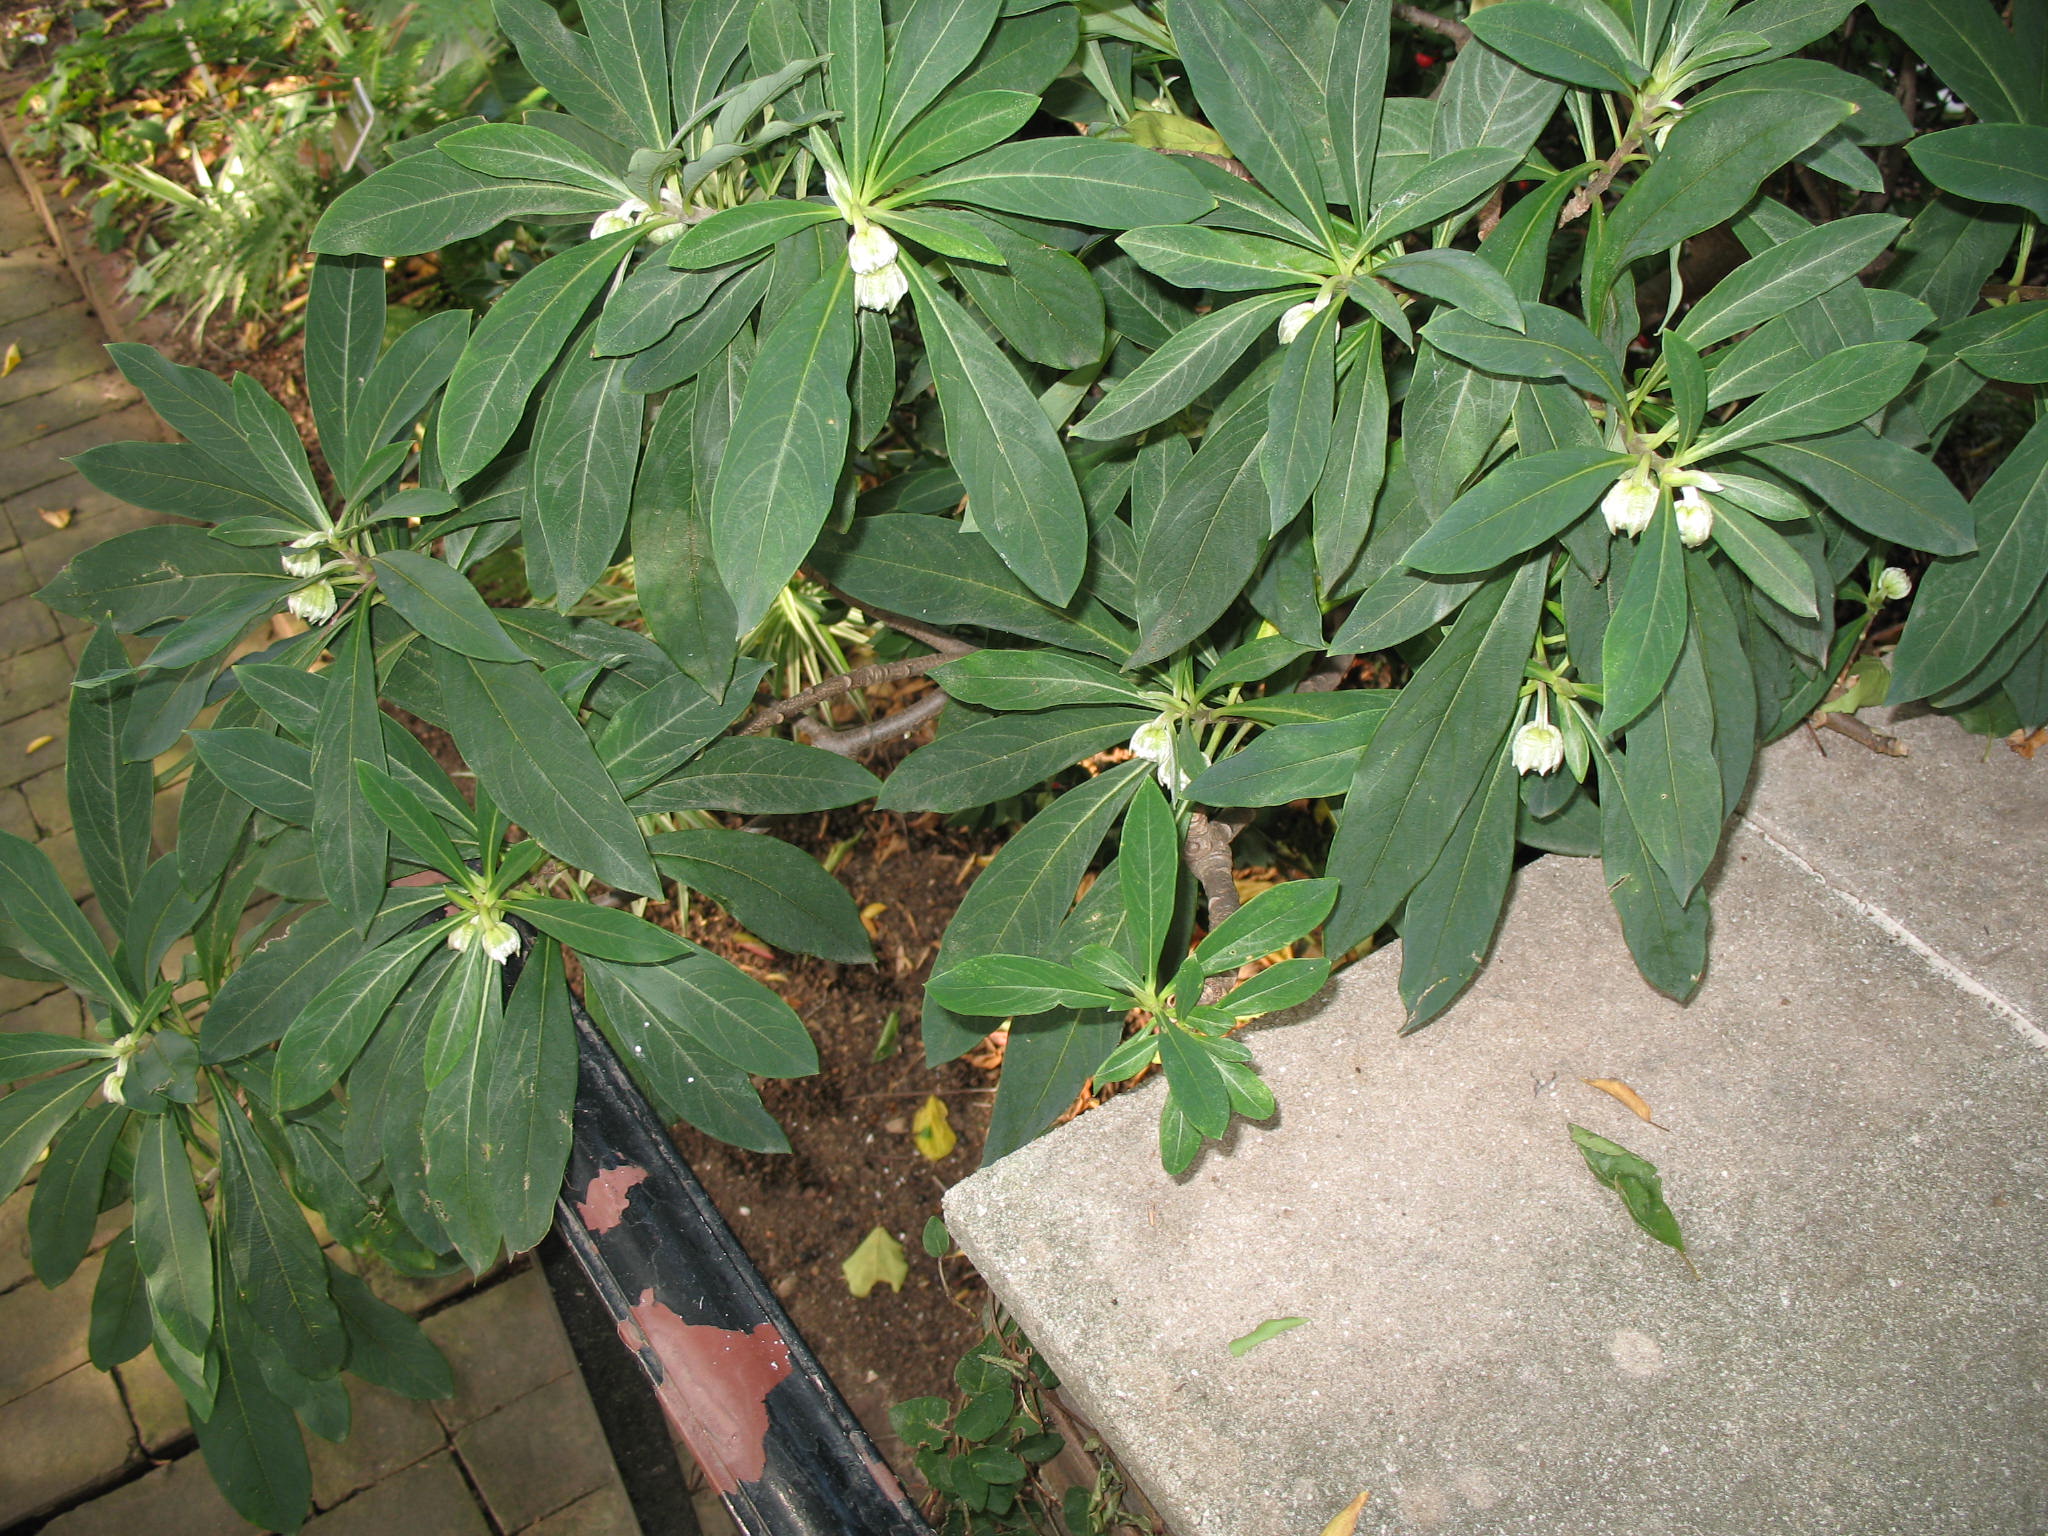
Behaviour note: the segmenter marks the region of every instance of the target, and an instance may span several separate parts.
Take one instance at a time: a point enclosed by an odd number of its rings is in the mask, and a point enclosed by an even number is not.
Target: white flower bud
[[[1712,505],[1697,486],[1687,486],[1679,489],[1675,513],[1681,543],[1688,548],[1698,548],[1711,536],[1714,524],[1714,513]]]
[[[908,282],[899,265],[894,260],[873,271],[861,272],[856,268],[854,294],[857,308],[891,313],[908,292]]]
[[[289,596],[287,600],[287,608],[291,615],[310,626],[319,626],[332,618],[338,606],[336,595],[331,583],[323,580],[314,582]]]
[[[1656,509],[1659,493],[1643,468],[1639,467],[1616,481],[1602,499],[1601,509],[1610,534],[1636,537],[1647,527]]]
[[[1191,775],[1182,769],[1176,746],[1171,716],[1163,714],[1139,727],[1130,740],[1129,747],[1133,756],[1154,763],[1157,777],[1162,787],[1177,795],[1191,780]],[[1197,751],[1194,755],[1202,767],[1208,766],[1208,759]]]
[[[599,216],[591,227],[590,238],[596,239],[627,229],[641,222],[650,212],[648,205],[639,197],[629,197],[614,208]]]
[[[1904,569],[1894,566],[1887,566],[1879,574],[1873,586],[1873,595],[1881,599],[1892,601],[1902,601],[1911,594],[1913,585],[1910,577]]]
[[[899,255],[898,245],[887,230],[872,224],[864,224],[856,227],[847,242],[847,253],[853,272],[858,275],[873,274],[894,263]]]
[[[1326,292],[1318,295],[1315,299],[1298,304],[1285,311],[1277,324],[1276,333],[1278,342],[1282,345],[1291,343],[1315,315],[1327,308],[1330,302],[1330,295]]]
[[[504,920],[485,922],[479,932],[478,940],[490,960],[501,965],[519,947],[518,933]]]
[[[1563,762],[1565,754],[1565,739],[1562,731],[1547,719],[1538,718],[1525,723],[1517,732],[1511,745],[1511,763],[1518,774],[1536,773],[1544,776],[1555,772]]]
[[[304,578],[316,575],[324,563],[324,556],[316,549],[302,549],[295,543],[283,549],[280,556],[282,568],[288,575]]]

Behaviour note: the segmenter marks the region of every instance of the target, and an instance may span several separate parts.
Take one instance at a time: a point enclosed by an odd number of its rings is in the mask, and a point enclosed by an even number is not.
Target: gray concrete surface
[[[1398,1042],[1397,953],[1369,957],[1290,1023],[1253,1037],[1282,1109],[1268,1127],[1241,1126],[1177,1182],[1158,1170],[1155,1086],[1121,1097],[956,1187],[946,1201],[950,1229],[1180,1536],[1311,1536],[1361,1489],[1372,1490],[1359,1531],[1493,1536],[2034,1536],[2048,1529],[2048,1353],[2041,1328],[2048,1222],[2048,1059],[2002,1017],[1829,891],[1750,828],[1737,829],[1718,875],[1714,962],[1696,1001],[1682,1009],[1646,989],[1628,965],[1594,862],[1545,860],[1523,871],[1493,966],[1457,1010],[1419,1037]],[[1657,1162],[1700,1272],[1638,1232],[1566,1138],[1574,1120]],[[1663,1132],[1579,1080],[1622,1078],[1650,1101]],[[1225,1345],[1270,1317],[1309,1320],[1236,1360]]]
[[[2001,742],[1968,735],[1946,719],[1905,708],[1866,711],[1861,718],[1907,745],[1909,757],[1878,756],[1834,734],[1813,737],[1801,730],[1766,751],[1743,814],[1751,823],[1939,968],[1951,968],[1983,989],[1985,1000],[2036,1031],[2048,1030],[2048,767],[2048,759],[2028,760]]]

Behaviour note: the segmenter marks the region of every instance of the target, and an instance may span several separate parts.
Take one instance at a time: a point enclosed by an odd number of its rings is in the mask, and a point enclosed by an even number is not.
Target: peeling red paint
[[[649,1177],[646,1169],[637,1166],[623,1165],[602,1171],[590,1181],[578,1206],[578,1215],[590,1233],[600,1235],[616,1228],[624,1216],[631,1190]]]
[[[630,1310],[631,1325],[622,1322],[620,1332],[629,1348],[651,1347],[664,1368],[657,1394],[670,1421],[720,1494],[733,1494],[741,1484],[759,1480],[765,1467],[769,1422],[765,1398],[792,1370],[788,1346],[773,1323],[761,1322],[749,1332],[686,1323],[645,1289]]]

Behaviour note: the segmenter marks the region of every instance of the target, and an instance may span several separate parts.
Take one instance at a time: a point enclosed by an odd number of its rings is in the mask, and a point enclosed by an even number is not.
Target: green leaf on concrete
[[[1282,1317],[1265,1320],[1247,1333],[1229,1342],[1227,1346],[1229,1353],[1234,1357],[1241,1357],[1271,1339],[1294,1328],[1304,1325],[1308,1320],[1301,1317]]]
[[[1617,1192],[1621,1197],[1632,1219],[1646,1234],[1684,1254],[1687,1250],[1680,1228],[1663,1197],[1662,1182],[1655,1166],[1619,1145],[1576,1124],[1568,1124],[1569,1134],[1596,1180]]]

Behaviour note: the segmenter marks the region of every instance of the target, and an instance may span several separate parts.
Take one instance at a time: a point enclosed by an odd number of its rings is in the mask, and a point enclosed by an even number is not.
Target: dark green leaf
[[[471,582],[439,560],[407,551],[393,551],[371,558],[383,594],[397,612],[424,635],[442,645],[484,660],[512,662],[524,659],[524,652],[508,637]]]
[[[500,1042],[489,1069],[482,1128],[492,1212],[510,1254],[535,1246],[548,1233],[571,1142],[570,1110],[577,1079],[575,1032],[559,948],[544,941],[533,948],[504,1012]]]
[[[675,958],[688,951],[688,945],[676,935],[630,913],[581,901],[533,896],[513,896],[506,907],[564,945],[583,953],[625,963],[646,964]]]
[[[322,906],[299,918],[283,933],[252,953],[215,996],[200,1026],[201,1059],[210,1064],[233,1060],[276,1040],[299,1013],[362,951],[349,920],[330,907]]]
[[[230,1504],[249,1522],[265,1529],[297,1531],[310,1509],[312,1478],[294,1410],[269,1390],[263,1379],[250,1344],[236,1344],[221,1350],[219,1385],[209,1414],[193,1413],[194,1426],[209,1473]]]
[[[615,195],[567,185],[498,179],[463,167],[431,150],[397,160],[341,194],[326,210],[313,234],[312,248],[322,253],[398,256],[433,250],[484,232],[508,218],[602,213],[618,201]]]
[[[1676,663],[1686,635],[1687,602],[1683,554],[1672,509],[1667,505],[1659,507],[1629,566],[1601,644],[1603,696],[1600,720],[1602,730],[1611,738],[1636,720],[1662,691]]]
[[[1145,701],[1137,685],[1114,670],[1089,659],[1055,651],[989,648],[977,651],[932,669],[928,675],[954,698],[988,708],[1011,711],[1031,711],[1078,704],[1140,704]]]
[[[1701,746],[1713,741],[1717,724],[1706,674],[1697,643],[1686,644],[1662,693],[1628,730],[1626,758],[1622,768],[1631,819],[1680,903],[1690,900],[1719,846],[1724,804],[1717,760]]]
[[[1702,349],[1784,313],[1854,277],[1906,227],[1897,217],[1866,213],[1813,228],[1766,249],[1731,272],[1690,308],[1678,332]]]
[[[1207,935],[1194,952],[1195,961],[1207,975],[1233,970],[1307,936],[1330,912],[1338,896],[1337,880],[1288,880],[1260,892]]]
[[[637,815],[668,810],[723,810],[752,815],[782,814],[829,809],[871,797],[880,786],[874,776],[855,762],[822,750],[770,737],[741,737],[717,742],[691,763],[635,795],[630,810]]]
[[[316,1381],[340,1370],[346,1351],[346,1337],[327,1288],[327,1264],[318,1242],[273,1164],[239,1109],[229,1106],[220,1111],[222,1212],[226,1252],[236,1277],[238,1299],[292,1369]]]
[[[1124,916],[1121,942],[1124,953],[1133,963],[1141,980],[1149,983],[1157,969],[1175,911],[1180,877],[1180,833],[1176,817],[1156,784],[1149,779],[1141,782],[1127,812],[1118,853],[1119,884]]]
[[[1593,22],[1565,7],[1528,0],[1505,0],[1473,14],[1472,31],[1480,40],[1530,70],[1587,90],[1628,92],[1641,82],[1641,68],[1625,57],[1608,33]]]
[[[1965,554],[1976,547],[1972,509],[1929,458],[1891,440],[1876,437],[1858,425],[1825,435],[1753,448],[1749,453],[1760,462],[1809,488],[1848,522],[1880,538],[1939,555]]]
[[[1152,710],[1113,706],[1075,706],[1054,710],[993,717],[947,733],[913,753],[890,775],[877,799],[877,808],[897,810],[953,810],[989,802],[1031,787],[1085,757],[1128,741],[1133,732],[1152,718]]]
[[[440,924],[390,941],[378,948],[358,955],[284,1026],[275,1065],[275,1092],[278,1105],[287,1111],[311,1102],[332,1087],[355,1060],[405,984],[420,967],[430,950],[446,941],[448,925]]]
[[[1215,806],[1280,805],[1300,798],[1319,798],[1342,795],[1353,781],[1361,753],[1377,729],[1392,698],[1383,696],[1375,709],[1339,719],[1284,725],[1265,732],[1243,749],[1224,758],[1198,776],[1187,787],[1186,796],[1196,803]]]
[[[772,945],[844,963],[867,963],[873,960],[873,948],[845,889],[805,853],[773,837],[725,829],[696,829],[658,835],[649,841],[659,869],[687,887],[705,893],[727,908],[740,924]]]
[[[819,1065],[815,1046],[795,1013],[769,989],[725,961],[704,951],[694,951],[678,959],[656,965],[624,966],[592,957],[587,962],[587,972],[604,977],[613,991],[607,994],[606,1011],[623,1037],[631,1043],[652,1026],[641,1022],[647,1011],[746,1073],[771,1078],[794,1078],[813,1074]],[[631,996],[640,1012],[637,1016],[612,1005],[612,996]]]
[[[78,991],[113,1004],[126,994],[95,933],[67,892],[48,854],[41,848],[9,833],[0,832],[0,941],[31,963],[60,977]]]
[[[204,1354],[213,1331],[215,1295],[213,1258],[207,1224],[174,1112],[145,1117],[135,1159],[135,1251],[157,1330],[194,1356]]]
[[[62,1126],[85,1104],[106,1076],[111,1064],[39,1079],[0,1097],[0,1199],[12,1194]]]
[[[415,1400],[444,1399],[453,1395],[453,1379],[447,1361],[414,1321],[403,1312],[377,1298],[360,1278],[336,1265],[329,1264],[328,1287],[349,1336],[348,1370],[366,1381]]]
[[[1103,440],[1127,436],[1174,415],[1216,383],[1243,355],[1260,333],[1300,296],[1291,292],[1245,300],[1217,310],[1174,333],[1151,357],[1115,385],[1091,414],[1072,429],[1072,436]]]
[[[1219,426],[1213,424],[1199,451],[1168,488],[1165,502],[1150,522],[1139,556],[1138,603],[1142,639],[1130,658],[1133,665],[1166,657],[1207,629],[1240,593],[1262,556],[1269,529],[1269,496],[1260,474],[1257,453],[1266,425],[1262,402],[1256,401]]]
[[[88,1338],[88,1357],[96,1367],[104,1371],[132,1359],[150,1344],[151,1325],[148,1302],[139,1268],[131,1229],[123,1229],[104,1251],[98,1280],[92,1296]]]
[[[386,764],[369,614],[365,609],[331,647],[335,653],[311,755],[312,824],[323,888],[331,901],[363,931],[385,899],[390,834],[362,797],[356,778],[356,766],[362,763],[381,770]]]
[[[127,1110],[113,1104],[86,1107],[52,1142],[48,1162],[36,1186],[27,1221],[35,1277],[52,1290],[73,1274],[89,1249],[100,1209],[109,1160],[129,1114]]]
[[[1707,894],[1696,891],[1688,905],[1677,902],[1669,882],[1651,854],[1632,814],[1624,778],[1604,751],[1596,753],[1601,791],[1601,846],[1605,880],[1632,955],[1646,981],[1680,1002],[1691,996],[1705,970],[1709,919]]]
[[[1564,448],[1512,459],[1454,502],[1408,551],[1403,562],[1414,569],[1445,574],[1485,571],[1555,536],[1584,513],[1613,483],[1628,459],[1600,448]]]
[[[154,780],[151,763],[127,761],[121,749],[130,686],[115,680],[97,687],[74,686],[69,704],[65,786],[82,862],[102,909],[117,928],[122,924],[149,861]],[[101,626],[88,643],[78,665],[81,677],[116,671],[127,665],[127,656],[111,627]]]
[[[1030,217],[1110,229],[1189,222],[1205,213],[1213,202],[1187,172],[1167,158],[1136,146],[1086,138],[1067,137],[1013,141],[952,165],[897,197],[906,202],[950,201]]]

